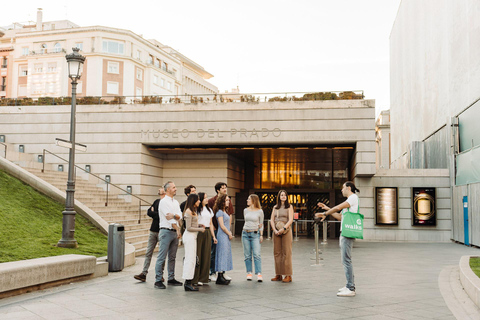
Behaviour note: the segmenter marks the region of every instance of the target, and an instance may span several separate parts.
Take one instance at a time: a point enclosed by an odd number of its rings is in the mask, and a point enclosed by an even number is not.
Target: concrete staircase
[[[152,219],[146,215],[146,209],[141,210],[139,215],[139,205],[137,199],[125,194],[121,195],[117,192],[115,187],[111,186],[109,188],[108,204],[106,207],[106,184],[94,177],[89,180],[84,179],[77,175],[75,186],[75,198],[94,211],[106,221],[109,223],[119,223],[125,226],[125,241],[133,245],[136,250],[135,256],[145,255],[145,253]],[[60,190],[65,191],[68,177],[68,172],[51,171],[45,170],[42,174],[41,169],[33,168],[23,168],[54,186]],[[131,202],[125,201],[129,198],[133,198]],[[142,202],[143,208],[146,204]]]

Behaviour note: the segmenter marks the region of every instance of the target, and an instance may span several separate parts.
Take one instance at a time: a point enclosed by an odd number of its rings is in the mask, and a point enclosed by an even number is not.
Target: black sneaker
[[[156,283],[155,281],[154,287],[158,289],[166,289],[166,286],[162,283],[164,282],[158,281]]]
[[[138,280],[142,282],[145,282],[146,280],[146,275],[144,273],[140,273],[140,274],[134,276],[134,279]]]
[[[171,279],[173,280],[168,280],[168,285],[177,286],[182,286],[183,284],[175,279]]]

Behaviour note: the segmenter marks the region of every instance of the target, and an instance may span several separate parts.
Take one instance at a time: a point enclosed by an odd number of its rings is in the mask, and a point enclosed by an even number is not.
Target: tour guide
[[[332,208],[331,208],[320,202],[317,205],[321,208],[328,211],[321,213],[315,213],[316,218],[323,217],[321,221],[323,222],[328,215],[332,215],[335,219],[343,221],[344,213],[348,211],[355,212],[359,212],[359,204],[358,197],[355,193],[360,191],[355,186],[353,182],[348,181],[343,184],[342,191],[343,196],[348,198],[346,201]],[[341,234],[340,239],[341,257],[345,272],[347,283],[345,287],[339,289],[337,296],[344,296],[348,297],[356,295],[355,289],[353,268],[351,258],[353,243],[356,239],[345,237]],[[341,213],[337,213],[340,211],[341,209]]]

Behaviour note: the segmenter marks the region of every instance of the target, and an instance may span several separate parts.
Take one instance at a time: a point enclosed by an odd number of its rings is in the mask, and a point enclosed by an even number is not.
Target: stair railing
[[[104,181],[106,184],[106,195],[105,206],[108,206],[109,194],[109,185],[112,185],[114,187],[139,200],[139,211],[138,224],[142,223],[141,222],[141,215],[142,209],[141,211],[142,202],[146,203],[146,204],[151,206],[153,204],[137,196],[132,194],[126,190],[108,181],[103,178],[88,171],[82,168],[75,164],[75,168],[77,168],[91,175],[100,180]],[[45,167],[45,162],[46,156],[45,158],[46,153],[50,154],[68,163],[68,160],[61,157],[56,154],[49,151],[50,150],[43,149],[42,165],[42,169],[41,172],[44,173]],[[6,144],[5,147],[6,149]],[[76,177],[76,172],[75,175]]]

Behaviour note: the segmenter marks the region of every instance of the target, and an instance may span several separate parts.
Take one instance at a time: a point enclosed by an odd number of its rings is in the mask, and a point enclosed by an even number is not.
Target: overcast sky
[[[15,22],[36,21],[36,8],[43,8],[43,21],[68,19],[81,26],[102,25],[130,30],[149,39],[153,38],[179,51],[201,65],[215,77],[210,80],[222,92],[239,86],[242,93],[298,92],[364,90],[367,99],[376,99],[377,112],[389,108],[389,38],[400,0],[188,0],[165,1],[161,0],[111,1],[95,1],[24,0],[4,2],[0,26],[5,26]]]

